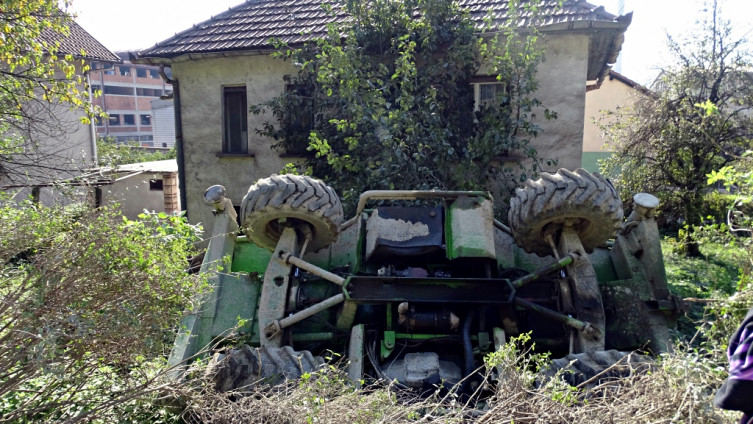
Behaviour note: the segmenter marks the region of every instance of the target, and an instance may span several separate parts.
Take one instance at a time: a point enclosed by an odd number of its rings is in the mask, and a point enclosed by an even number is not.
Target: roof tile
[[[271,49],[270,38],[276,37],[291,43],[301,43],[323,36],[326,32],[326,22],[346,20],[347,14],[340,8],[333,8],[334,18],[327,14],[321,6],[330,0],[247,0],[247,1],[188,29],[139,53],[139,57],[169,58],[188,53],[210,53],[231,50],[246,49]],[[598,21],[615,22],[618,17],[604,11],[603,7],[593,5],[583,0],[567,0],[562,8],[557,8],[559,0],[543,0],[542,9],[544,17],[542,26],[578,21]],[[509,18],[507,0],[458,0],[460,6],[469,10],[477,28],[482,28],[487,12],[492,9],[494,18],[494,24],[499,25]],[[531,26],[530,13],[521,11],[518,26]],[[235,42],[243,39],[242,43]]]
[[[69,34],[66,36],[46,28],[41,34],[41,38],[49,42],[59,41],[60,45],[58,49],[58,53],[63,54],[69,54],[78,58],[85,57],[91,60],[114,62],[122,62],[119,56],[113,53],[98,41],[74,21],[67,22],[69,29]],[[86,55],[82,55],[82,49]]]

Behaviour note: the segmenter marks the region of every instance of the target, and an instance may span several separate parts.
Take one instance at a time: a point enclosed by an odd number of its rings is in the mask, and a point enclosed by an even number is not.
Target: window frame
[[[249,155],[248,144],[248,110],[247,89],[246,85],[231,85],[222,87],[222,120],[221,122],[223,135],[222,138],[222,154],[227,155]]]
[[[509,86],[502,82],[498,81],[495,76],[476,76],[472,78],[471,85],[473,86],[474,98],[474,112],[479,112],[483,106],[490,102],[481,103],[481,86],[496,86],[501,89],[505,92],[509,92],[510,89]],[[500,94],[498,90],[496,94]]]

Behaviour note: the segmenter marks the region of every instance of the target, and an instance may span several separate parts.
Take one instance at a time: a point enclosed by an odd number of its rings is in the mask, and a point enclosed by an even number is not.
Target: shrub
[[[163,214],[142,215],[138,221],[129,221],[111,209],[90,210],[84,207],[39,207],[29,203],[19,207],[0,207],[0,316],[0,422],[84,421],[107,416],[125,404],[155,391],[160,385],[161,359],[172,342],[174,327],[197,294],[204,286],[200,279],[187,273],[187,258],[199,228],[188,225],[182,217]]]

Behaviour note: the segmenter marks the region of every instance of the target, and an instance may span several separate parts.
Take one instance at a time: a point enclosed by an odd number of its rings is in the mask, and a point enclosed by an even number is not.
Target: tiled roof
[[[121,59],[98,41],[74,21],[70,21],[68,24],[70,31],[69,36],[64,36],[59,33],[48,29],[42,32],[42,38],[49,42],[60,41],[60,45],[58,51],[59,54],[70,54],[78,58],[84,57],[81,52],[83,50],[87,59],[100,61],[117,62],[121,62]]]
[[[140,58],[173,58],[188,54],[200,54],[237,51],[271,49],[270,38],[277,38],[289,44],[301,43],[325,34],[327,22],[347,19],[347,15],[339,8],[333,8],[332,16],[321,7],[329,0],[247,0],[247,1],[149,48],[139,53]],[[543,0],[543,21],[538,25],[543,28],[571,23],[588,22],[618,23],[620,18],[604,11],[604,7],[598,7],[581,0],[567,0],[562,8],[557,9],[558,0]],[[493,11],[494,22],[498,24],[508,19],[508,0],[458,0],[461,7],[469,9],[472,17],[480,30],[489,9]],[[526,26],[531,25],[530,14],[521,13],[519,25]]]

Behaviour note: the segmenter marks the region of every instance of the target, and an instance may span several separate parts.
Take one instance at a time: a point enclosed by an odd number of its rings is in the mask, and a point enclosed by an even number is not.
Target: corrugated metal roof
[[[178,172],[177,159],[167,159],[169,160],[154,161],[120,165],[113,170],[116,172],[151,172],[155,173]]]
[[[69,54],[75,57],[80,58],[84,57],[91,60],[114,62],[121,62],[121,59],[98,41],[74,21],[70,21],[68,24],[70,30],[68,37],[48,29],[42,32],[41,37],[48,42],[60,41],[60,45],[58,51],[59,54]]]
[[[143,58],[171,58],[187,54],[197,54],[249,50],[271,49],[270,38],[275,37],[290,44],[301,43],[326,34],[326,23],[348,19],[347,15],[340,7],[333,7],[330,13],[321,6],[331,1],[325,0],[249,0],[188,29],[141,52],[139,56]],[[544,26],[574,22],[618,22],[618,17],[606,12],[602,6],[596,6],[581,0],[569,0],[559,9],[557,0],[544,0],[541,7],[543,20],[538,26]],[[492,11],[496,26],[508,19],[508,0],[459,0],[460,6],[469,10],[478,28],[482,29],[487,12]],[[523,11],[520,15],[520,26],[531,25],[531,13]]]

